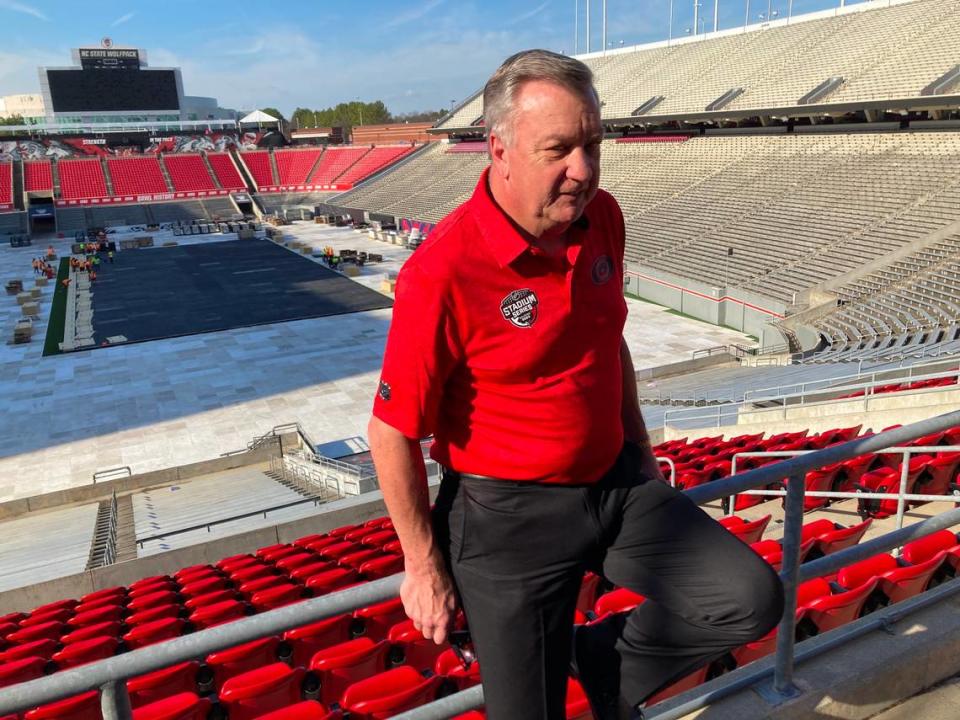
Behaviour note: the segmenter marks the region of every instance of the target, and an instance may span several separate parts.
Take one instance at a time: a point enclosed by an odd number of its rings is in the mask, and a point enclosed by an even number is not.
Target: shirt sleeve
[[[461,356],[454,317],[444,281],[429,277],[415,265],[407,265],[401,271],[397,281],[392,321],[389,329],[380,381],[374,401],[373,415],[410,438],[419,439],[434,433],[444,384]]]

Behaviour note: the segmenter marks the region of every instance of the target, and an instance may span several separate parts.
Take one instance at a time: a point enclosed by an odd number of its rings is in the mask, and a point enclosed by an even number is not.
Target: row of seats
[[[168,172],[174,191],[183,192],[212,191],[217,189],[217,185],[211,176],[202,156],[198,154],[179,154],[175,155],[164,155],[162,160]]]
[[[361,525],[352,525],[205,564],[64,600],[0,617],[0,687],[110,656],[401,571],[402,551],[390,519],[378,518]],[[452,645],[437,646],[423,638],[406,617],[398,598],[215,653],[127,681],[136,720],[184,718],[338,718],[348,712],[351,719],[385,717],[481,681],[478,663],[464,667]],[[955,574],[960,566],[960,545],[952,532],[944,531],[906,545],[900,559],[885,554],[845,568],[835,576],[814,580],[801,587],[797,627],[798,638],[821,633],[886,604],[899,601]],[[824,447],[858,435],[859,426],[809,435],[805,432],[762,435],[670,441],[654,448],[658,455],[673,457],[679,464],[700,462],[759,442],[775,448],[804,441]],[[594,622],[610,613],[629,611],[646,599],[628,589],[614,587],[593,573],[585,574],[577,604],[577,622]],[[802,557],[807,560],[840,551],[860,541],[872,521],[844,527],[827,520],[810,521],[802,528]],[[774,633],[687,677],[658,694],[655,702],[694,686],[719,673],[770,653],[776,643]],[[753,520],[726,516],[720,522],[777,569],[782,561],[781,543],[763,537],[771,519],[769,515]],[[94,692],[25,713],[21,719],[100,717]],[[589,718],[589,708],[581,688],[571,680],[567,700],[568,718]],[[916,442],[935,445],[951,441],[953,434],[943,433]],[[482,710],[462,717],[483,718]]]
[[[13,203],[13,163],[0,163],[0,205],[8,205]]]
[[[958,376],[934,378],[916,381],[889,384],[872,387],[869,391],[869,394],[887,394],[896,392],[911,391],[922,389],[934,388],[951,387],[958,384]],[[837,399],[847,399],[865,396],[868,392],[867,390],[859,390],[854,392],[842,395]]]
[[[673,461],[677,487],[687,489],[731,475],[733,456],[740,453],[755,452],[799,452],[817,450],[859,437],[870,435],[871,431],[860,434],[861,426],[828,430],[809,437],[805,431],[778,434],[764,439],[763,434],[738,436],[727,440],[721,436],[701,438],[689,444],[684,438],[659,445],[658,455]],[[810,471],[805,476],[806,491],[890,493],[899,491],[902,468],[902,455],[891,453],[869,453]],[[947,451],[911,455],[908,463],[907,494],[945,495],[960,492],[960,451]],[[922,437],[905,445],[915,447],[960,446],[960,427]],[[857,503],[862,517],[883,518],[896,512],[897,500],[862,500]],[[741,472],[779,461],[780,457],[744,457],[737,460],[737,471]],[[764,496],[740,495],[734,499],[734,510],[742,510],[765,501]],[[832,503],[828,498],[806,496],[804,500],[805,512],[821,508]],[[666,462],[660,466],[667,476],[672,470]],[[911,506],[923,504],[915,501]]]
[[[115,195],[161,194],[170,192],[158,158],[154,156],[142,156],[138,157],[126,157],[108,158],[106,162],[112,181]]]
[[[23,161],[24,185],[25,192],[52,192],[54,187],[53,184],[52,165],[49,160]]]

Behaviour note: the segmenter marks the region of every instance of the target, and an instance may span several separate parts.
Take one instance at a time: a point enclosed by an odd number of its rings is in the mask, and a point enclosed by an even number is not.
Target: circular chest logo
[[[503,299],[500,307],[503,317],[515,326],[521,328],[530,328],[535,322],[538,315],[538,298],[531,289],[520,289],[512,292]]]
[[[593,264],[591,273],[594,284],[599,285],[607,283],[613,275],[614,266],[610,257],[606,255],[602,255],[597,258]]]

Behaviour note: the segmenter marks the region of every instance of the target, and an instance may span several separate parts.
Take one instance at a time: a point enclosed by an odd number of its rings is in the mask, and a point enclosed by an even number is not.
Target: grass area
[[[60,345],[64,338],[65,321],[68,289],[63,286],[62,281],[69,276],[69,258],[61,258],[58,273],[55,282],[54,290],[43,353],[43,356],[61,354]]]
[[[655,305],[662,308],[666,307],[661,304],[638,295],[628,291],[624,291],[625,296],[632,299],[641,301],[646,303]]]

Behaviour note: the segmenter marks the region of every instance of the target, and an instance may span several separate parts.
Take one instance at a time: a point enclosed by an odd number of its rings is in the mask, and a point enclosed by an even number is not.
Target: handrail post
[[[103,720],[132,720],[133,714],[129,695],[125,680],[115,680],[102,685],[100,697]]]
[[[904,447],[903,451],[897,507],[897,514],[896,529],[902,529],[906,505],[905,497],[909,473],[910,457],[912,450]]]
[[[805,475],[797,475],[789,478],[787,485],[782,563],[780,575],[784,590],[784,605],[783,616],[778,630],[773,687],[774,693],[781,698],[785,699],[797,696],[800,692],[793,683],[795,631],[794,627],[797,602],[797,596],[802,522],[805,488]]]

